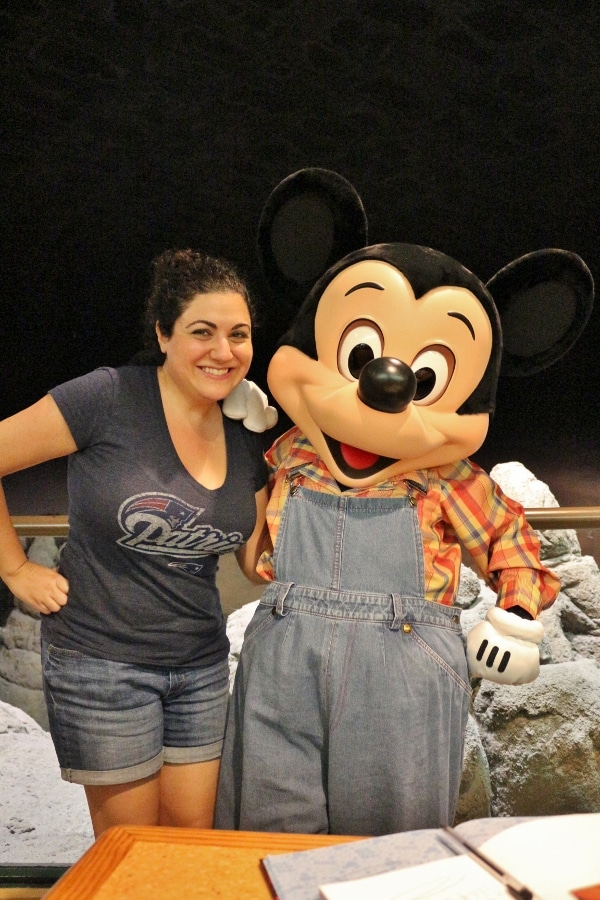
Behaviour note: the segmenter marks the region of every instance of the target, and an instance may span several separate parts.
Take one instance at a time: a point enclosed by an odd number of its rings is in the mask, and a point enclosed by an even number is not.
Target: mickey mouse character
[[[456,260],[426,247],[397,243],[367,245],[367,222],[357,191],[337,173],[306,168],[281,181],[268,199],[259,228],[259,248],[264,271],[273,293],[300,307],[268,367],[269,390],[294,424],[270,449],[271,497],[267,518],[273,549],[263,555],[259,569],[270,582],[247,629],[229,713],[216,818],[217,827],[268,831],[373,835],[452,824],[460,786],[464,737],[471,693],[469,675],[516,685],[536,678],[543,627],[535,616],[556,599],[559,579],[539,562],[539,544],[518,503],[508,498],[483,470],[467,458],[483,444],[493,410],[499,374],[529,374],[552,364],[572,346],[589,319],[593,297],[592,275],[577,254],[546,249],[517,259],[484,284]],[[498,596],[496,608],[463,640],[456,600],[463,547]]]

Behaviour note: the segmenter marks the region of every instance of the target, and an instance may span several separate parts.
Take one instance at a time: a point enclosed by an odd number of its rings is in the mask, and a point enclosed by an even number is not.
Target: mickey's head
[[[454,462],[475,452],[484,443],[494,405],[499,374],[527,375],[551,365],[574,344],[590,316],[593,299],[593,284],[590,272],[578,255],[562,250],[544,250],[516,259],[485,284],[457,261],[431,248],[399,243],[367,245],[367,224],[363,206],[354,188],[338,174],[323,169],[304,169],[281,182],[269,197],[261,218],[258,243],[262,266],[274,295],[298,306],[298,313],[274,355],[267,372],[270,391],[292,421],[303,430],[337,481],[349,487],[368,486],[392,475]]]

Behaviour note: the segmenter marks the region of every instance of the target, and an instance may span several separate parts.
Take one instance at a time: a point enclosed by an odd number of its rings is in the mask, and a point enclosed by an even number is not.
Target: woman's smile
[[[203,399],[212,402],[222,400],[247,374],[252,358],[251,327],[250,314],[242,296],[234,292],[195,295],[175,324],[172,335],[167,338],[159,334],[159,341],[166,358],[163,368],[164,375],[177,384],[180,391],[194,398],[194,402]]]

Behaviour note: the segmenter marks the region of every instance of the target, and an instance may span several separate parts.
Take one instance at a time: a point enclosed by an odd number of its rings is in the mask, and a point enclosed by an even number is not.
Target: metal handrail
[[[66,537],[69,531],[68,516],[12,516],[11,519],[17,533],[21,537],[49,536],[60,537]]]
[[[526,508],[525,513],[526,519],[532,527],[539,530],[600,528],[600,506],[596,507],[592,506],[584,507],[560,507]],[[69,531],[68,516],[12,516],[12,521],[19,536],[27,537],[36,536],[45,536],[66,537]]]
[[[546,507],[525,509],[525,515],[528,522],[532,527],[538,530],[600,528],[600,507]]]

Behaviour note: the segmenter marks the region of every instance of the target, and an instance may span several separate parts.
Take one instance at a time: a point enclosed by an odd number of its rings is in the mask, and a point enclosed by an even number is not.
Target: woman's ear
[[[155,325],[155,330],[160,350],[162,353],[166,353],[166,347],[169,339],[164,337],[160,329],[159,322],[158,324],[158,320]]]
[[[522,256],[503,268],[486,285],[493,298],[501,320],[503,347],[501,375],[529,375],[547,368],[570,350],[583,331],[591,315],[594,296],[594,285],[591,273],[581,258],[573,252],[556,249],[546,249]]]

